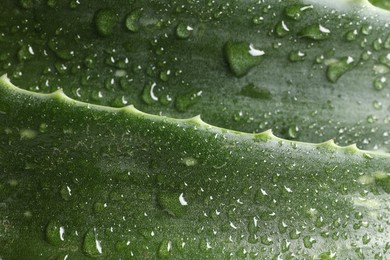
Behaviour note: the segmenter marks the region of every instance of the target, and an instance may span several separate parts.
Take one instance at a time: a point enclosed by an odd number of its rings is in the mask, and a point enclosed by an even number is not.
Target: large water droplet
[[[158,251],[158,256],[161,258],[167,258],[171,255],[173,247],[172,242],[168,240],[163,240],[160,245]]]
[[[339,60],[328,65],[326,74],[329,81],[333,83],[337,82],[337,81],[342,75],[355,66],[354,58],[350,57],[344,57]]]
[[[139,20],[141,16],[142,12],[140,9],[138,9],[129,13],[126,17],[125,21],[125,25],[128,30],[132,32],[138,32],[140,28],[140,25]]]
[[[142,94],[142,99],[146,104],[150,105],[159,100],[159,98],[155,93],[155,88],[157,85],[157,84],[153,82],[149,82],[145,84]]]
[[[251,44],[243,42],[238,42],[228,41],[224,47],[224,51],[225,57],[233,74],[238,77],[242,77],[248,73],[250,69],[257,65],[262,61],[262,57],[265,53],[263,50],[257,49]]]
[[[324,40],[328,38],[329,38],[331,31],[327,28],[319,24],[314,24],[304,28],[300,31],[298,35],[302,37],[307,38],[314,40]]]
[[[98,239],[95,229],[90,229],[86,234],[84,238],[82,246],[83,252],[87,255],[91,257],[98,257],[102,255],[103,253],[102,247],[101,245],[101,241],[99,240]]]
[[[96,12],[94,18],[95,26],[98,33],[102,36],[108,36],[112,34],[116,25],[118,21],[118,18],[116,13],[111,9],[101,9],[97,11]]]
[[[275,32],[277,36],[282,37],[286,36],[290,31],[290,30],[285,21],[281,20],[283,21],[278,22],[275,27]]]
[[[302,17],[302,15],[305,11],[313,9],[313,6],[311,5],[305,5],[296,4],[288,6],[287,6],[284,11],[284,14],[288,17],[294,20],[300,20]]]
[[[46,228],[46,238],[49,243],[56,246],[60,245],[65,239],[65,231],[64,227],[59,225],[54,221],[50,221]]]

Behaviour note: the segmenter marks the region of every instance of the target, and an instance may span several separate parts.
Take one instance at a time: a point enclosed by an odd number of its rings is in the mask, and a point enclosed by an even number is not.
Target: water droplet
[[[240,77],[246,75],[249,71],[251,69],[257,65],[262,61],[262,57],[265,53],[262,50],[254,48],[253,45],[243,42],[236,42],[228,41],[224,47],[224,54],[227,61],[231,70],[235,76]]]
[[[90,229],[86,234],[84,238],[82,246],[83,252],[87,255],[91,257],[99,257],[101,256],[103,252],[101,244],[101,241],[99,240],[95,229]]]
[[[289,60],[292,62],[304,61],[306,57],[306,54],[304,52],[298,51],[291,51],[289,54]]]
[[[282,37],[286,36],[290,31],[290,30],[285,22],[285,21],[281,20],[283,21],[280,21],[276,24],[275,29],[275,33],[278,35],[276,36]]]
[[[33,48],[29,45],[22,45],[18,52],[18,58],[20,62],[24,61],[29,60],[34,56],[34,52]]]
[[[140,24],[139,22],[142,12],[140,9],[138,9],[129,13],[126,17],[125,21],[125,25],[128,30],[132,32],[138,32],[140,28]]]
[[[71,189],[68,185],[65,185],[61,187],[60,193],[62,198],[67,201],[71,199],[72,194],[72,190]]]
[[[345,73],[356,65],[353,58],[349,56],[350,57],[344,57],[339,60],[328,65],[327,70],[327,76],[328,80],[334,83]]]
[[[145,84],[142,94],[142,99],[146,104],[150,105],[159,100],[155,93],[155,89],[157,85],[157,84],[153,82],[149,82]]]
[[[179,23],[177,27],[176,28],[176,36],[180,39],[186,39],[190,37],[193,31],[193,27],[190,26],[184,23]]]
[[[365,35],[369,35],[372,31],[373,27],[370,25],[365,24],[365,26],[364,24],[361,28],[361,33]]]
[[[346,40],[349,41],[353,41],[357,38],[358,34],[358,31],[356,30],[350,30],[352,31],[348,31],[345,35]]]
[[[180,112],[184,112],[188,110],[189,108],[197,103],[198,103],[201,98],[202,94],[202,91],[198,89],[194,88],[186,93],[178,95],[175,100],[175,108]]]
[[[34,139],[38,135],[37,131],[30,129],[21,129],[19,133],[20,135],[20,139],[23,140]]]
[[[80,0],[71,0],[69,4],[69,6],[72,10],[73,9],[77,8],[80,4]]]
[[[260,238],[261,243],[267,246],[271,245],[273,244],[273,240],[269,237],[266,235],[262,235]]]
[[[382,90],[385,86],[385,84],[387,80],[385,77],[379,77],[381,78],[376,78],[373,83],[374,88],[377,90]]]
[[[382,103],[379,101],[375,100],[374,102],[373,100],[373,107],[377,110],[381,110],[383,107]]]
[[[58,0],[47,0],[47,5],[52,8],[56,7]]]
[[[303,236],[303,241],[305,248],[312,248],[314,243],[317,241],[313,238],[309,236],[305,236],[304,238]]]
[[[50,221],[47,226],[46,229],[46,238],[49,243],[56,246],[60,245],[65,239],[65,228],[59,225],[54,221]]]
[[[172,242],[168,240],[163,240],[160,245],[158,251],[158,256],[161,258],[166,258],[170,256],[172,252],[173,246],[172,247]]]
[[[325,27],[319,24],[314,24],[304,28],[299,32],[299,36],[306,38],[308,38],[314,40],[324,40],[328,38],[329,38],[331,31]]]
[[[387,49],[390,49],[390,35],[389,33],[384,43],[384,47]]]
[[[370,123],[374,123],[378,120],[376,116],[374,115],[369,115],[367,118],[367,122]]]
[[[381,39],[379,38],[375,40],[374,40],[372,44],[374,50],[378,51],[382,49],[383,43]]]
[[[181,217],[186,213],[187,203],[183,203],[187,201],[185,201],[183,193],[169,192],[159,192],[157,196],[157,201],[162,210],[166,212],[170,215],[176,217]]]
[[[296,139],[299,135],[300,130],[298,126],[296,125],[291,125],[288,130],[288,136],[292,139]]]
[[[362,240],[363,244],[365,245],[369,243],[371,239],[371,238],[368,234],[364,234],[366,235],[363,235]]]
[[[379,62],[384,65],[385,65],[390,68],[390,52],[389,54],[383,55],[382,54],[379,58]]]
[[[96,12],[94,18],[95,26],[97,31],[99,35],[104,36],[108,36],[112,34],[116,25],[118,21],[118,18],[116,13],[111,9],[101,9],[97,11]]]
[[[311,5],[303,5],[296,4],[288,6],[287,6],[284,11],[284,14],[288,17],[292,19],[297,21],[301,19],[304,12],[308,10],[313,9],[313,6]]]

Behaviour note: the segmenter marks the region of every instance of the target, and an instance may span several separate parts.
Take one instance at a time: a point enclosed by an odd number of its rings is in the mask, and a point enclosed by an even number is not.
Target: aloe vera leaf
[[[264,259],[297,257],[322,259],[337,258],[378,257],[387,258],[389,247],[389,187],[390,155],[358,150],[356,146],[340,147],[329,141],[318,145],[278,139],[269,131],[257,134],[245,134],[208,125],[198,117],[187,119],[172,119],[143,113],[133,107],[115,108],[99,106],[72,100],[60,91],[50,94],[38,94],[17,88],[4,76],[0,80],[0,189],[1,207],[0,258],[5,259],[19,259],[58,258],[81,259],[92,257],[122,259],[137,258],[208,259],[230,259],[251,258]]]
[[[222,127],[248,132],[258,132],[272,128],[276,136],[303,141],[319,142],[334,138],[337,143],[345,145],[357,142],[359,147],[389,151],[388,85],[389,67],[388,56],[390,45],[388,11],[374,7],[367,1],[258,1],[212,1],[207,4],[194,1],[73,1],[20,1],[6,0],[2,2],[0,25],[1,72],[7,73],[18,86],[38,92],[51,92],[60,87],[72,98],[92,103],[117,107],[132,104],[146,112],[180,118],[190,117],[200,114],[206,122]],[[251,67],[246,75],[236,75],[228,63],[224,47],[229,42],[241,42],[265,53],[258,65]],[[253,86],[250,94],[242,95],[249,86]],[[344,60],[338,67],[333,65]]]

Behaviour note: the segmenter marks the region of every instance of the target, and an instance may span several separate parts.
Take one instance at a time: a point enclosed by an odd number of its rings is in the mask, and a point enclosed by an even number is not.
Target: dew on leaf
[[[172,242],[168,240],[163,240],[160,245],[158,251],[158,256],[161,258],[167,258],[171,255],[173,246],[172,247]]]
[[[292,62],[304,61],[306,57],[306,54],[304,52],[298,51],[291,51],[289,54],[289,60]]]
[[[185,199],[183,193],[171,192],[159,192],[157,196],[157,200],[158,204],[162,210],[166,212],[170,215],[174,217],[181,217],[186,213],[187,207],[187,203]]]
[[[86,234],[84,237],[82,245],[82,249],[85,254],[90,257],[98,257],[102,255],[103,254],[103,250],[100,239],[99,241],[98,238],[98,236],[95,229],[90,229]]]
[[[265,53],[264,51],[256,48],[251,44],[244,42],[238,42],[228,41],[224,47],[224,54],[230,68],[233,74],[238,77],[241,77],[247,74],[250,70],[261,62],[263,58],[262,57]]]
[[[159,100],[159,96],[158,98],[155,93],[155,87],[158,85],[154,82],[149,82],[145,84],[142,94],[142,101],[149,105],[150,105]]]
[[[71,188],[67,185],[63,185],[60,190],[60,194],[62,198],[63,199],[67,201],[71,199],[72,193],[72,192]]]
[[[374,115],[369,115],[367,118],[367,122],[372,124],[373,123],[374,123],[378,120],[376,116]]]
[[[327,71],[326,73],[328,80],[334,83],[344,74],[349,70],[355,66],[354,59],[351,57],[343,57],[337,61],[332,63],[327,66]]]
[[[291,125],[288,129],[288,136],[293,139],[294,139],[298,138],[300,130],[298,126],[296,125]]]
[[[303,236],[303,243],[306,249],[307,248],[312,248],[314,243],[317,241],[313,238],[309,236],[305,236],[304,238]]]
[[[65,239],[64,238],[65,234],[65,230],[63,226],[58,225],[55,221],[50,221],[46,227],[45,236],[46,234],[46,240],[51,244],[57,246],[61,244]]]
[[[319,24],[314,24],[304,28],[300,31],[298,35],[301,37],[310,39],[315,40],[324,40],[329,38],[331,31],[327,28]]]
[[[358,32],[355,28],[355,30],[348,31],[345,35],[346,40],[349,41],[353,41],[357,38],[358,34]]]
[[[197,103],[198,103],[202,96],[202,91],[196,88],[193,89],[183,94],[179,94],[175,99],[175,107],[178,112],[184,112],[188,110],[189,108]]]
[[[381,50],[383,45],[383,40],[382,42],[381,38],[377,38],[379,39],[374,40],[372,44],[373,49],[377,51]]]
[[[139,22],[142,12],[140,9],[135,9],[137,10],[134,10],[127,15],[125,19],[125,25],[127,29],[131,32],[138,32],[140,28],[140,24]]]
[[[373,83],[374,88],[377,90],[382,90],[385,86],[385,84],[387,80],[385,77],[379,77],[381,78],[376,78]]]
[[[96,10],[94,17],[94,21],[96,29],[99,35],[106,37],[112,34],[116,25],[118,21],[118,18],[116,13],[111,9],[101,9],[97,11]]]
[[[277,36],[279,37],[283,37],[287,35],[290,31],[290,30],[287,25],[285,21],[281,20],[283,21],[280,21],[276,24],[275,29],[274,29]]]
[[[182,22],[178,24],[176,28],[176,36],[180,39],[186,39],[190,37],[194,29],[189,25],[188,25],[185,23]]]
[[[284,9],[284,14],[291,19],[295,20],[297,21],[301,19],[304,12],[308,10],[313,9],[313,6],[311,5],[305,5],[296,4],[288,6]]]

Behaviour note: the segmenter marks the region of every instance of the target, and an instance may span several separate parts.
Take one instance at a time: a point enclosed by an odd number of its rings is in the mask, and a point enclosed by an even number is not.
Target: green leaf
[[[221,127],[247,132],[259,132],[272,128],[277,136],[301,141],[320,142],[333,138],[340,146],[355,143],[361,148],[389,151],[388,85],[390,69],[387,58],[390,48],[389,19],[388,11],[382,10],[364,1],[270,1],[266,2],[230,0],[205,3],[193,1],[147,1],[98,1],[92,2],[26,1],[3,0],[2,5],[0,31],[0,74],[7,73],[14,83],[23,88],[48,94],[61,87],[67,95],[80,101],[117,107],[132,104],[143,111],[154,114],[161,114],[177,118],[186,118],[201,114],[205,121]],[[270,99],[263,100],[241,95],[245,87],[251,84],[270,93]],[[202,94],[186,105],[182,105],[182,95],[189,95],[194,89]],[[250,56],[250,46],[266,54],[262,56]],[[344,59],[353,61],[352,66],[335,66]],[[297,135],[289,136],[289,129],[296,126],[299,131]],[[103,19],[106,12],[111,19]],[[153,91],[148,88],[155,83]],[[381,1],[384,6],[389,1]]]
[[[388,86],[390,41],[388,1],[278,1],[242,1],[236,0],[203,2],[189,1],[59,1],[3,0],[0,12],[0,74],[8,73],[0,81],[0,259],[166,258],[179,259],[277,259],[306,258],[323,259],[386,258],[390,250],[389,229],[390,154],[379,151],[389,151],[389,91]],[[358,149],[380,149],[376,152]]]

